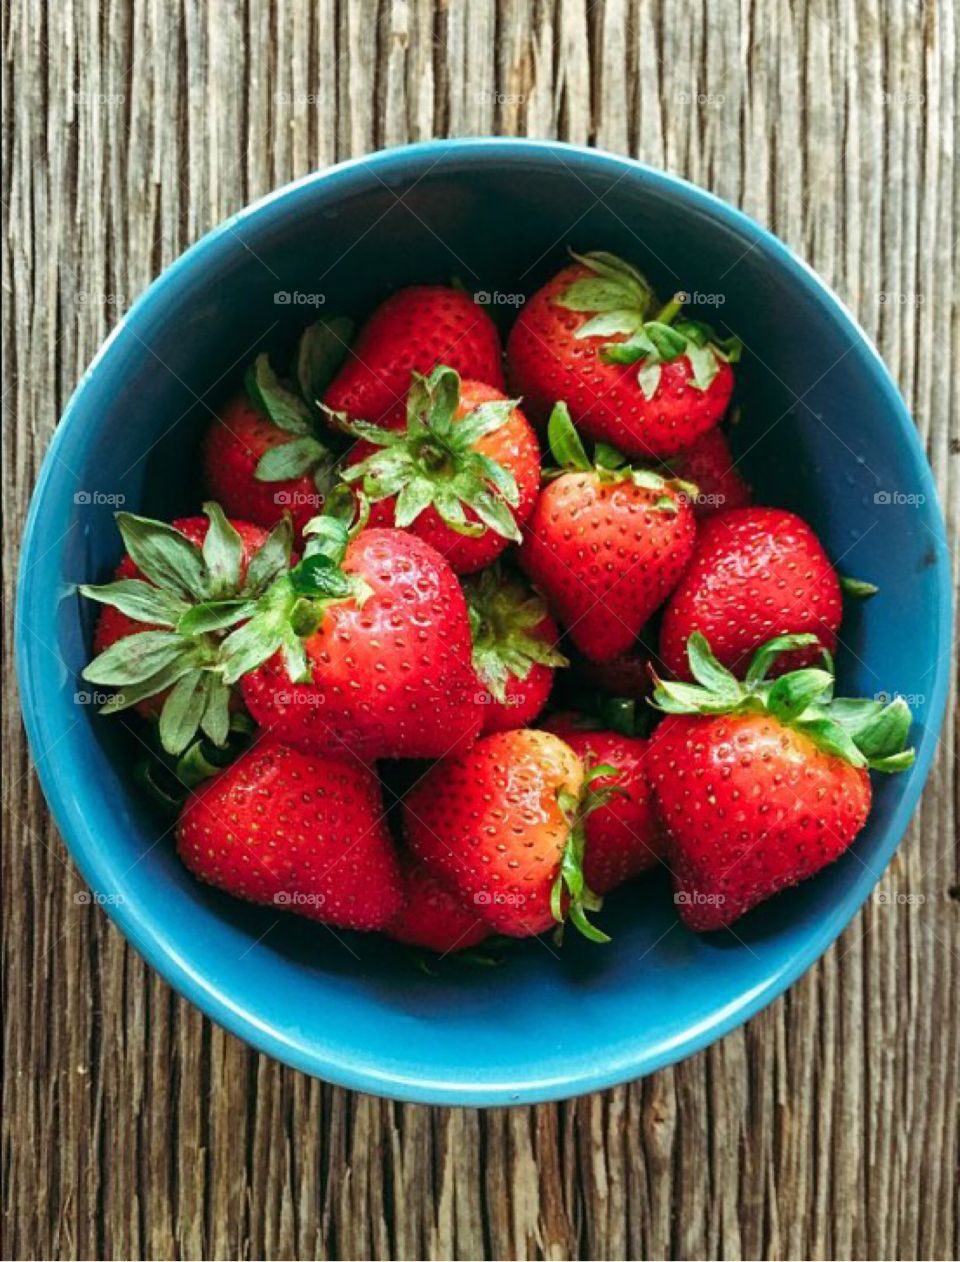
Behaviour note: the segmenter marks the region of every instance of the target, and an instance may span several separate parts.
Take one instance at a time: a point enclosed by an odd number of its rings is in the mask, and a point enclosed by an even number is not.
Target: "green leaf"
[[[656,321],[649,321],[643,325],[643,331],[652,343],[661,359],[665,362],[671,362],[682,355],[687,351],[687,341],[685,337],[670,325]]]
[[[311,415],[309,409],[299,396],[281,384],[271,365],[267,353],[261,353],[247,371],[246,384],[247,392],[255,406],[280,428],[292,434],[302,435],[311,433]]]
[[[598,315],[587,321],[577,329],[574,336],[577,340],[589,337],[606,337],[618,335],[631,335],[641,326],[643,318],[642,313],[635,309],[615,309]]]
[[[291,557],[293,533],[292,524],[289,517],[285,517],[271,531],[264,542],[253,555],[248,564],[244,593],[251,596],[259,596],[271,585],[278,576],[289,568]]]
[[[578,262],[587,267],[598,275],[632,284],[637,290],[646,294],[650,300],[653,296],[653,288],[643,273],[629,262],[609,252],[603,251],[591,251],[581,255],[571,250],[571,256]]]
[[[842,591],[846,594],[857,599],[867,599],[879,593],[879,587],[867,581],[841,575],[839,580]]]
[[[662,372],[660,362],[651,362],[643,365],[637,373],[637,381],[646,400],[651,400],[659,388]]]
[[[300,392],[307,403],[313,405],[320,399],[345,359],[353,336],[354,324],[349,318],[337,317],[329,320],[321,320],[308,327],[302,335],[298,346],[296,372]]]
[[[622,280],[598,277],[580,279],[571,283],[555,301],[557,305],[572,311],[604,313],[638,307],[638,295],[635,288]],[[636,312],[642,318],[642,307]]]
[[[596,442],[594,450],[594,465],[598,468],[610,471],[617,471],[622,469],[626,463],[626,459],[622,453],[612,446],[604,442]]]
[[[553,457],[562,469],[585,471],[592,467],[580,438],[574,426],[566,402],[560,401],[554,405],[548,424],[548,442]]]
[[[744,681],[748,688],[753,689],[762,683],[774,661],[781,653],[814,646],[819,643],[818,637],[811,633],[776,636],[757,650],[746,672]]]
[[[208,502],[202,507],[210,522],[202,547],[202,557],[207,570],[207,595],[212,598],[227,597],[239,592],[241,588],[241,572],[244,551],[243,542],[239,533],[228,520],[219,504]]]
[[[433,504],[435,485],[424,478],[413,478],[402,486],[398,492],[394,508],[394,524],[399,528],[405,528],[411,525],[427,507]]]
[[[698,347],[705,347],[714,338],[714,332],[710,324],[690,319],[674,320],[672,327],[681,335]]]
[[[123,579],[99,586],[82,584],[77,589],[84,596],[115,608],[127,616],[135,620],[163,627],[174,627],[179,618],[189,607],[187,603],[176,596],[140,579]]]
[[[121,511],[115,516],[127,553],[144,576],[160,588],[189,600],[206,598],[207,592],[207,572],[201,550],[171,525]]]
[[[312,472],[317,465],[329,457],[329,453],[326,447],[313,437],[305,436],[268,448],[259,459],[255,473],[256,480],[267,482],[283,481],[299,477]]]
[[[296,594],[314,597],[332,597],[342,599],[351,595],[353,590],[350,577],[343,572],[336,560],[322,553],[315,553],[304,558],[290,573],[289,577],[292,588]]]
[[[518,404],[518,400],[499,400],[482,403],[469,412],[454,426],[451,436],[456,450],[463,450],[470,448],[483,437],[500,429],[509,421]]]
[[[842,758],[855,767],[865,767],[867,760],[858,749],[850,735],[844,727],[828,718],[824,717],[795,722],[796,728],[810,737],[825,752]]]
[[[643,361],[658,362],[659,354],[653,342],[647,335],[644,327],[640,327],[626,341],[606,343],[600,349],[600,358],[605,362],[625,365],[629,365]]]
[[[119,687],[144,681],[165,668],[193,653],[193,646],[175,631],[144,631],[127,636],[113,643],[84,668],[81,676],[91,683],[114,687]]]
[[[136,683],[122,685],[122,689],[101,707],[99,713],[103,715],[110,715],[131,707],[141,701],[160,694],[175,683],[183,675],[196,667],[196,657],[186,651],[183,655],[170,662],[152,675]]]
[[[782,676],[773,683],[766,700],[767,709],[783,722],[788,723],[799,717],[827,690],[833,687],[834,678],[828,671],[811,668],[792,672]]]
[[[211,672],[207,672],[207,698],[201,722],[202,731],[217,746],[222,747],[227,744],[230,733],[230,707],[231,691],[219,676]]]
[[[237,598],[225,600],[204,602],[188,609],[178,621],[177,630],[182,636],[192,636],[222,630],[252,615],[256,608],[256,601],[250,598]]]
[[[712,653],[708,642],[702,632],[694,631],[687,640],[687,655],[690,669],[696,681],[719,697],[724,697],[735,704],[742,697],[742,689],[740,683],[731,672],[721,665]]]
[[[899,773],[910,768],[915,760],[915,751],[912,747],[897,754],[879,758],[869,759],[870,770],[887,774]]]
[[[272,610],[256,615],[236,629],[224,640],[220,648],[219,662],[225,684],[234,684],[244,675],[252,671],[273,656],[283,641],[285,620]]]
[[[905,700],[898,697],[885,706],[878,702],[872,703],[872,713],[868,708],[861,712],[856,722],[852,721],[848,711],[844,717],[838,717],[835,702],[829,709],[830,717],[842,723],[862,753],[871,760],[900,753],[906,744],[912,723],[912,714]]]
[[[491,458],[481,453],[474,452],[471,456],[470,464],[471,468],[476,468],[479,478],[494,488],[511,507],[516,507],[520,499],[519,489],[514,476],[510,470]]]
[[[522,539],[522,534],[509,507],[502,499],[485,490],[481,490],[469,498],[468,504],[481,522],[502,537],[520,543]]]
[[[211,673],[201,670],[193,670],[182,676],[173,687],[164,702],[160,715],[159,734],[162,746],[170,754],[177,755],[183,752],[196,735],[208,701],[208,681],[212,679]]]
[[[307,541],[304,550],[305,558],[317,555],[323,555],[338,563],[343,560],[350,538],[349,526],[341,518],[323,514],[311,519],[304,528],[304,535]]]
[[[686,348],[686,356],[693,372],[689,379],[689,383],[693,388],[703,391],[707,390],[714,380],[719,370],[718,360],[712,349],[698,346],[690,341]]]

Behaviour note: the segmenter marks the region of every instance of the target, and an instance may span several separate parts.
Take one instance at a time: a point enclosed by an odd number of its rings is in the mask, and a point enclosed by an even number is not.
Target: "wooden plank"
[[[949,725],[918,816],[880,890],[923,897],[923,903],[871,902],[821,963],[766,1012],[707,1052],[642,1082],[558,1106],[487,1112],[395,1106],[322,1085],[258,1056],[204,1021],[146,968],[83,893],[31,773],[15,705],[3,717],[6,1091],[3,1129],[5,1257],[953,1258],[959,1253],[957,1188],[960,980],[956,837],[957,730]],[[119,313],[159,269],[217,221],[275,185],[346,156],[434,135],[503,132],[591,141],[685,175],[733,201],[773,228],[836,286],[877,341],[916,415],[956,541],[959,524],[960,319],[958,315],[957,20],[955,5],[929,0],[814,0],[809,5],[667,0],[319,0],[113,0],[19,1],[3,8],[4,297],[4,634],[11,643],[17,540],[40,459],[71,387]]]

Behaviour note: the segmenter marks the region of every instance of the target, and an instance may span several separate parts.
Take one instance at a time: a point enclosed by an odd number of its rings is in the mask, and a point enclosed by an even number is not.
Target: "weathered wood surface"
[[[554,1107],[484,1113],[396,1106],[324,1086],[254,1054],[171,994],[96,909],[74,902],[82,886],[52,825],[30,770],[15,706],[5,719],[5,966],[4,1256],[23,1258],[529,1258],[948,1258],[958,1256],[958,1070],[960,1066],[960,904],[957,900],[955,733],[948,730],[919,815],[881,890],[914,896],[913,904],[871,902],[818,967],[746,1028],[677,1068],[620,1089]],[[955,533],[958,522],[957,14],[950,0],[768,0],[595,0],[506,0],[482,2],[249,0],[20,0],[4,8],[5,383],[5,627],[9,642],[17,537],[40,458],[68,393],[122,307],[204,230],[267,189],[341,158],[431,135],[519,132],[598,144],[693,178],[772,226],[840,290],[879,345],[914,411]]]

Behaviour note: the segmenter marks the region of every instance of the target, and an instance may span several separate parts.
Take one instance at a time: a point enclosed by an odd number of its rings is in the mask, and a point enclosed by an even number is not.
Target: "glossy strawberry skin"
[[[94,656],[98,655],[116,642],[128,636],[150,630],[162,629],[155,625],[137,621],[110,605],[104,605],[99,614],[94,637]],[[230,519],[230,523],[239,533],[244,546],[241,573],[245,575],[250,558],[267,538],[267,531],[251,522]],[[198,546],[202,544],[209,526],[209,519],[205,516],[175,519],[172,525]],[[168,693],[164,691],[139,701],[133,708],[145,718],[157,718]],[[125,554],[114,574],[115,580],[128,579],[144,579],[143,575],[130,557]]]
[[[522,568],[541,591],[581,652],[595,662],[609,661],[630,649],[647,619],[672,591],[692,554],[696,529],[692,510],[672,489],[654,490],[627,482],[604,483],[592,472],[567,473],[545,486],[527,523],[519,557]],[[664,494],[674,500],[675,513],[653,507]]]
[[[427,374],[441,362],[456,370],[462,378],[480,381],[502,391],[504,384],[499,334],[489,315],[466,294],[447,286],[423,285],[401,289],[379,305],[360,332],[346,362],[325,392],[323,403],[333,411],[345,413],[352,420],[362,420],[389,427],[402,426],[405,419],[405,400],[413,373]]]
[[[519,493],[519,503],[511,512],[521,528],[528,518],[536,501],[540,482],[540,454],[537,436],[518,407],[501,428],[485,436],[475,444],[474,449],[496,461],[514,475]],[[443,522],[434,506],[430,504],[407,529],[438,550],[458,574],[471,573],[492,563],[512,542],[489,528],[480,536],[472,537],[456,533]],[[505,396],[498,390],[479,381],[462,381],[461,386],[461,405],[457,414],[460,420],[481,403],[504,400]],[[392,496],[371,505],[370,525],[382,527],[393,527],[396,498]],[[361,441],[352,448],[347,460],[348,465],[356,464],[376,450],[371,444]],[[476,515],[466,506],[465,513],[469,521],[477,522]]]
[[[549,899],[571,828],[556,799],[562,789],[577,796],[583,781],[583,766],[568,745],[552,734],[528,729],[497,733],[482,738],[467,754],[438,762],[404,799],[404,832],[410,848],[424,864],[439,875],[493,930],[519,938],[539,934],[555,925]]]
[[[247,706],[256,721],[286,743],[307,750],[343,756],[349,751],[361,758],[435,758],[469,746],[478,734],[484,717],[471,660],[471,639],[466,603],[453,571],[431,546],[406,531],[371,529],[361,532],[348,546],[343,570],[362,576],[374,591],[360,608],[353,601],[328,607],[319,630],[304,642],[314,682],[292,684],[279,654],[243,678],[241,687]]]
[[[661,629],[660,654],[665,669],[681,680],[690,678],[686,652],[687,638],[699,629],[707,638],[718,661],[742,678],[754,650],[772,637],[786,633],[815,633],[824,649],[835,651],[842,612],[842,597],[837,575],[813,531],[801,518],[784,510],[755,507],[715,514],[701,525],[693,558],[666,609]],[[815,646],[779,656],[771,673],[782,674],[817,661],[821,651]]]
[[[566,309],[556,302],[573,282],[593,277],[590,269],[576,263],[562,270],[525,304],[511,331],[506,351],[510,388],[522,397],[528,414],[536,423],[545,423],[555,402],[564,400],[579,431],[591,440],[607,442],[628,456],[671,456],[687,447],[721,420],[733,389],[733,373],[728,363],[721,363],[715,378],[705,391],[689,385],[690,365],[685,356],[662,365],[660,384],[650,400],[646,400],[637,380],[637,365],[608,364],[600,358],[599,351],[604,344],[623,339],[608,336],[577,339],[576,332],[589,318],[589,314]]]
[[[741,714],[721,716],[666,715],[651,743],[647,764],[662,824],[667,832],[667,863],[673,873],[678,911],[684,923],[696,931],[725,927],[776,892],[816,873],[843,853],[865,824],[872,799],[868,772],[819,749],[807,737],[767,715]]]
[[[602,895],[656,865],[662,855],[663,838],[647,773],[650,742],[642,738],[628,737],[609,730],[591,731],[577,725],[580,716],[572,713],[561,713],[550,716],[543,726],[563,739],[585,764],[589,758],[591,766],[604,764],[617,768],[617,777],[601,777],[594,782],[594,789],[617,788],[609,800],[595,809],[586,819],[586,846],[583,864],[584,878],[593,892]]]
[[[241,394],[232,399],[207,430],[203,446],[204,477],[207,494],[220,503],[227,515],[235,515],[268,528],[274,526],[288,510],[299,535],[305,523],[323,510],[323,497],[311,475],[271,482],[258,480],[255,475],[258,462],[267,450],[291,441],[292,437],[262,414],[245,395]]]
[[[235,896],[345,928],[372,930],[386,927],[402,904],[402,884],[397,857],[385,822],[380,787],[376,776],[353,759],[310,756],[267,739],[242,755],[234,764],[203,784],[190,796],[178,822],[177,841],[180,857],[194,876]]]
[[[401,910],[386,929],[387,936],[404,943],[425,948],[442,955],[471,948],[489,936],[490,930],[473,909],[464,905],[437,876],[422,864],[408,859],[403,865],[404,902]]]
[[[723,512],[750,505],[753,499],[751,488],[738,471],[726,438],[720,429],[713,429],[705,433],[690,447],[671,460],[671,468],[676,476],[697,486],[698,494],[694,502],[694,511],[698,519],[704,519],[718,512]]]
[[[509,675],[505,687],[505,700],[501,702],[486,690],[482,681],[478,680],[478,688],[483,696],[484,706],[483,734],[526,727],[536,719],[544,708],[552,690],[555,672],[554,667],[535,662],[530,667],[526,679],[521,680],[514,675]],[[560,639],[559,628],[548,615],[531,633],[553,647]]]

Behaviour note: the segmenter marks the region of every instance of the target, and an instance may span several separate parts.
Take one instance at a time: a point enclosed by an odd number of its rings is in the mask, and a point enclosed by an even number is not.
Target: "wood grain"
[[[29,766],[15,705],[7,706],[3,737],[5,946],[4,1256],[20,1258],[954,1258],[960,1250],[957,1180],[960,1049],[960,908],[956,849],[956,731],[949,726],[917,819],[880,889],[924,898],[909,905],[871,901],[825,958],[779,1002],[707,1052],[644,1081],[566,1104],[484,1113],[396,1105],[330,1088],[259,1056],[208,1023],[155,977],[97,909],[74,901],[83,888],[54,829]],[[435,135],[495,133],[558,136],[632,154],[709,187],[776,230],[844,295],[892,368],[915,415],[957,539],[960,319],[958,315],[957,12],[950,0],[596,0],[339,0],[68,0],[4,5],[4,500],[5,637],[10,644],[17,538],[40,459],[69,391],[118,314],[155,274],[210,226],[275,185],[344,157]]]

